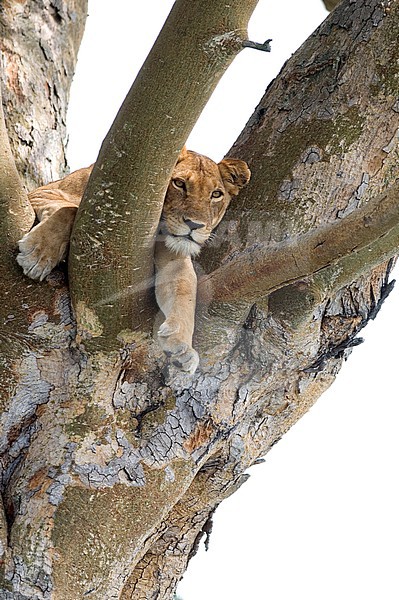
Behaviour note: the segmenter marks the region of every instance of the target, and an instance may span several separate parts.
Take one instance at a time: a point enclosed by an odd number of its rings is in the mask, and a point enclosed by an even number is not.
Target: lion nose
[[[184,222],[191,230],[195,230],[204,227],[204,224],[195,222],[189,219],[185,219],[184,217]]]

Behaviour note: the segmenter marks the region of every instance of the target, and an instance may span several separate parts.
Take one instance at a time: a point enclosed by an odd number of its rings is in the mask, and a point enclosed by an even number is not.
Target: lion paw
[[[42,224],[39,224],[29,232],[18,242],[20,251],[16,259],[19,265],[22,267],[24,274],[32,279],[42,281],[66,255],[67,249],[67,243],[63,242],[61,244],[53,239],[50,239],[42,234]]]
[[[198,366],[199,362],[199,356],[195,349],[188,345],[189,344],[182,343],[180,347],[178,352],[171,354],[170,359],[173,365],[182,370],[192,375],[196,370]]]
[[[169,358],[171,363],[178,368],[188,373],[193,374],[197,369],[199,362],[199,356],[195,349],[193,349],[191,345],[183,341],[179,337],[180,325],[177,319],[167,319],[160,327],[158,331],[158,335],[161,347],[165,353]]]

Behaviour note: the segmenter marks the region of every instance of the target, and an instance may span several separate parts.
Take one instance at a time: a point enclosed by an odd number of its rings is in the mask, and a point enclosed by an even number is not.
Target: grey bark
[[[11,145],[19,172],[31,188],[57,179],[65,173],[66,111],[68,103],[70,85],[76,64],[77,54],[84,28],[87,11],[87,0],[43,0],[26,3],[15,0],[6,0],[1,4],[0,40],[3,97],[6,119]]]
[[[58,271],[45,284],[32,284],[5,263],[8,280],[18,283],[2,319],[0,359],[3,406],[0,442],[4,512],[0,522],[0,543],[4,555],[0,592],[5,599],[74,599],[86,597],[146,600],[151,597],[169,600],[216,507],[246,480],[245,470],[259,459],[302,416],[332,382],[366,322],[374,316],[390,288],[388,281],[391,259],[367,275],[372,266],[358,252],[301,281],[281,288],[266,299],[261,289],[256,298],[210,302],[198,316],[196,342],[202,356],[201,369],[192,378],[168,368],[146,329],[121,332],[118,346],[99,348],[76,339],[68,292]],[[254,175],[252,186],[232,208],[211,249],[203,254],[198,270],[208,273],[247,253],[256,255],[258,240],[278,242],[300,236],[344,218],[367,198],[385,197],[397,174],[397,71],[399,12],[397,2],[387,13],[378,1],[355,2],[345,1],[288,64],[268,90],[232,152],[250,162]],[[56,107],[49,96],[41,98],[50,116]],[[10,134],[16,145],[19,139],[9,120]],[[61,60],[57,41],[52,61]],[[39,124],[34,143],[42,144]],[[18,38],[11,25],[9,13],[7,31]],[[19,106],[16,95],[6,108]],[[67,88],[59,96],[66,102]],[[28,10],[14,5],[13,11]],[[86,12],[82,2],[79,14]]]

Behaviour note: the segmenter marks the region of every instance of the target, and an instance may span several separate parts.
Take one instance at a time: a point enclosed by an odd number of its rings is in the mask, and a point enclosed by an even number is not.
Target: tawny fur
[[[160,227],[161,241],[157,241],[155,251],[156,281],[156,295],[158,304],[166,319],[158,330],[158,337],[161,347],[175,365],[192,374],[196,370],[199,360],[197,352],[191,347],[194,328],[195,308],[197,281],[191,258],[199,254],[202,246],[209,238],[213,230],[222,219],[231,200],[249,180],[250,172],[246,163],[240,160],[227,158],[218,164],[206,157],[183,148],[175,167],[166,193]],[[26,275],[36,280],[43,280],[59,262],[66,258],[74,219],[92,169],[88,167],[76,171],[63,179],[38,188],[29,194],[29,199],[39,221],[20,241],[17,260]]]

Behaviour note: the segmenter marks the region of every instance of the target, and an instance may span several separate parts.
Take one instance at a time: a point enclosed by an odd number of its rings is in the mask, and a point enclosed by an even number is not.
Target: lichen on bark
[[[0,350],[5,395],[1,438],[2,492],[7,533],[1,537],[5,550],[0,592],[7,599],[46,600],[58,597],[73,600],[84,595],[99,598],[170,598],[203,533],[209,532],[209,517],[218,505],[247,479],[246,469],[264,455],[331,384],[366,322],[373,317],[390,288],[388,277],[397,243],[395,222],[388,233],[372,241],[373,260],[366,246],[308,273],[297,256],[296,279],[267,298],[267,289],[258,281],[257,295],[215,300],[198,315],[196,342],[201,351],[200,369],[193,378],[169,367],[152,337],[148,326],[137,316],[135,329],[120,321],[104,342],[104,313],[98,316],[97,300],[124,292],[122,280],[103,289],[89,280],[92,272],[83,265],[68,274],[92,338],[75,329],[62,272],[51,275],[45,284],[31,284],[12,267],[7,276],[14,282],[0,336],[8,341]],[[353,216],[386,200],[397,174],[397,108],[393,65],[388,78],[382,74],[385,48],[390,62],[396,54],[399,8],[396,4],[386,13],[378,1],[343,2],[286,66],[270,88],[231,153],[250,162],[254,176],[249,191],[234,203],[213,244],[222,243],[213,256],[212,245],[197,267],[208,273],[235,260],[243,262],[240,279],[251,274],[245,256],[259,257],[266,241],[291,242],[293,234],[315,236],[352,222]],[[26,30],[35,37],[40,30],[40,17],[61,35],[60,42],[31,40],[44,66],[51,52],[60,71],[58,102],[51,91],[41,97],[48,124],[57,123],[53,142],[60,145],[69,78],[85,9],[84,1],[73,5],[39,0]],[[237,50],[237,37],[229,35],[243,3],[212,3],[227,15],[207,38],[205,55],[220,70]],[[190,124],[191,115],[173,138],[142,148],[136,169],[156,150],[160,152],[162,186]],[[45,177],[42,122],[36,122],[32,156],[28,179]],[[18,106],[27,123],[32,105],[19,100],[14,70],[9,68],[6,107]],[[28,4],[6,3],[3,24],[8,32],[13,14],[17,24],[25,23]],[[71,51],[65,64],[59,54],[63,34],[69,36],[74,22],[77,29],[65,46]],[[144,237],[154,228],[161,203],[158,197],[150,212]],[[14,146],[22,164],[28,158],[22,139],[11,130]],[[118,264],[118,246],[112,249],[112,235],[106,248],[111,265]],[[50,170],[63,168],[63,148],[57,148]],[[94,286],[88,303],[76,276]],[[118,166],[111,159],[104,182],[112,182]],[[17,78],[27,78],[20,89],[29,89],[29,72],[21,71]],[[128,175],[118,183],[129,197]],[[205,1],[195,6],[201,18],[206,16]],[[178,2],[193,16],[193,2]],[[182,111],[187,98],[182,94],[175,107]],[[123,173],[129,172],[133,158],[129,156]],[[27,50],[20,39],[14,51]],[[104,145],[102,163],[107,163],[108,149]],[[112,219],[119,212],[111,202]],[[75,230],[84,242],[86,231]]]

